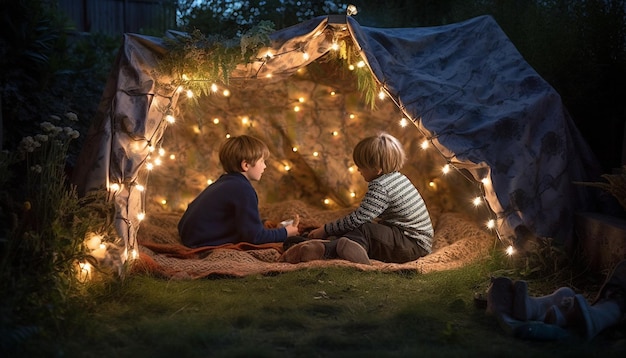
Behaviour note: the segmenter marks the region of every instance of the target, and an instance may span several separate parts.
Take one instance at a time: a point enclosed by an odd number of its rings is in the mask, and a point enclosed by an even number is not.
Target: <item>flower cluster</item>
[[[68,142],[79,137],[80,133],[76,130],[68,126],[59,126],[47,121],[41,123],[40,126],[44,133],[37,134],[33,136],[24,137],[19,144],[18,150],[22,155],[26,155],[42,147],[42,144],[48,142],[53,138],[55,139],[55,144],[62,145],[64,141]],[[68,120],[74,122],[78,121],[78,117],[75,113],[69,112],[64,115]],[[49,118],[53,121],[58,122],[62,121],[61,117],[52,114]]]

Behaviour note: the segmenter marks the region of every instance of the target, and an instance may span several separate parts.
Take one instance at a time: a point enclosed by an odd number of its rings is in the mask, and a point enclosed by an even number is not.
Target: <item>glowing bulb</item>
[[[264,57],[265,57],[266,60],[268,60],[272,58],[273,56],[273,55],[271,51],[267,51]]]
[[[151,145],[148,145],[148,150],[150,153],[154,152],[155,148]]]
[[[356,193],[354,192],[350,192],[350,196],[353,198],[355,198],[356,197]]]
[[[495,221],[494,219],[490,219],[487,223],[487,225],[486,223],[487,228],[492,229],[495,227]]]
[[[231,137],[231,136],[228,132],[225,137],[227,138],[227,139]]]
[[[169,160],[175,160],[176,158],[175,154],[170,154],[169,158],[171,159]]]
[[[138,183],[135,187],[138,191],[142,192],[146,189],[145,188],[143,185],[139,184]]]
[[[430,181],[428,184],[431,189],[433,190],[437,190],[437,185],[434,181]]]
[[[158,153],[160,156],[164,156],[165,154],[165,149],[161,148],[159,148]]]
[[[298,106],[294,106],[294,110],[295,112],[299,112],[300,111],[300,107]]]
[[[216,92],[218,91],[218,87],[214,82],[211,86],[211,91],[215,93]]]
[[[188,81],[189,79],[189,78],[186,74],[182,74],[182,78],[184,81]]]
[[[136,259],[138,257],[138,253],[134,248],[131,252],[131,255],[132,259]]]
[[[475,197],[472,201],[473,205],[477,207],[478,206],[482,203],[482,201],[480,197]]]
[[[408,122],[406,118],[402,118],[400,121],[400,126],[404,128],[405,127],[408,125]]]
[[[186,93],[188,98],[192,98],[194,95],[192,90],[187,90],[187,92]]]
[[[304,103],[305,100],[304,97],[299,97],[298,100],[300,103]]]
[[[213,182],[213,180],[212,179],[208,179],[207,181],[207,185],[211,185]]]
[[[313,156],[316,157],[320,156],[319,155],[319,154],[316,150],[314,153],[313,151]]]
[[[268,78],[272,78],[272,74],[270,74],[272,73],[268,74],[264,77]]]
[[[421,148],[425,150],[426,149],[429,147],[429,141],[425,139],[421,144]]]
[[[354,166],[350,166],[348,169],[348,170],[350,173],[354,173],[355,169]]]
[[[309,60],[310,57],[308,53],[306,52],[303,53],[303,58],[305,61]]]
[[[109,188],[111,189],[109,190],[115,191],[115,192],[119,190],[120,190],[120,185],[118,183],[114,183],[112,184],[111,184]]]
[[[137,218],[140,222],[141,221],[145,219],[145,213],[143,212],[137,214]]]
[[[298,148],[296,147],[292,147],[292,151],[295,152],[299,151],[298,150]]]
[[[490,179],[486,177],[482,179],[481,178],[481,183],[484,185],[489,185],[490,181]]]
[[[350,64],[348,67],[349,70],[352,71],[356,68],[355,67],[354,65]]]
[[[292,168],[288,165],[285,165],[284,168],[285,171],[288,171]]]
[[[442,169],[443,174],[448,174],[450,170],[450,165],[448,164],[446,164]]]
[[[228,89],[225,89],[223,92],[223,96],[225,97],[229,97],[231,93],[230,92]]]
[[[146,163],[146,167],[148,170],[152,170],[154,166],[153,164],[149,162],[150,163]]]
[[[385,97],[385,92],[384,94],[383,90],[381,90],[378,95],[379,99],[383,100]]]
[[[213,121],[214,124],[219,124],[220,121],[219,118],[214,118]]]
[[[331,91],[330,94],[331,96],[335,96],[336,94],[336,92],[335,91]]]
[[[167,204],[167,200],[166,199],[162,199],[161,202],[162,205],[166,205]]]
[[[176,121],[174,116],[170,115],[166,115],[165,119],[166,119],[167,122],[171,124],[175,123],[175,121]]]
[[[509,245],[506,250],[506,253],[510,256],[512,256],[513,255],[515,251],[513,247],[514,246]]]
[[[338,134],[338,131],[333,131],[332,134],[334,136],[338,136],[339,132]]]
[[[350,119],[354,119],[356,116],[354,114],[350,114],[349,117]]]
[[[330,204],[330,199],[324,199],[323,203],[326,205]]]
[[[163,163],[162,162],[160,158],[156,158],[154,161],[154,164],[158,166],[159,166]]]
[[[339,46],[337,42],[333,42],[332,46],[331,44],[331,49],[335,51],[339,50]]]
[[[241,120],[242,124],[245,125],[249,124],[249,118],[247,117],[243,117]]]
[[[192,131],[196,134],[200,134],[201,132],[201,130],[199,126],[197,125],[192,125]]]
[[[358,68],[362,68],[365,67],[365,62],[362,60],[358,62],[357,65]]]

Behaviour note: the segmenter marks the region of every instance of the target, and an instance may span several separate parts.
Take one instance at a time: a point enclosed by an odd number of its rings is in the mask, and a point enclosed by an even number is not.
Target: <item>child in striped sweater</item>
[[[333,221],[313,230],[308,234],[308,238],[317,239],[332,239],[328,242],[318,241],[317,245],[324,244],[323,259],[340,258],[362,263],[369,263],[369,258],[385,262],[401,263],[415,260],[431,252],[434,232],[428,210],[422,197],[416,188],[407,177],[399,172],[407,159],[401,144],[396,138],[383,132],[374,136],[368,137],[360,141],[353,150],[353,160],[362,176],[368,183],[368,190],[357,209],[346,216]],[[322,252],[321,245],[317,252]]]

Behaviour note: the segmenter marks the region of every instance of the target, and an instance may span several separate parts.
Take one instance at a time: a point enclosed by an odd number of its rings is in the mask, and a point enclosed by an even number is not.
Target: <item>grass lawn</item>
[[[600,357],[621,356],[626,348],[623,332],[607,331],[589,343],[579,339],[545,342],[524,340],[508,336],[496,320],[474,302],[475,293],[485,291],[493,270],[490,263],[478,263],[459,269],[428,274],[363,272],[346,268],[304,270],[271,276],[254,276],[243,278],[220,278],[190,281],[170,281],[144,276],[134,276],[114,285],[96,297],[86,310],[69,321],[60,337],[40,337],[28,341],[17,356],[76,357],[419,357]]]

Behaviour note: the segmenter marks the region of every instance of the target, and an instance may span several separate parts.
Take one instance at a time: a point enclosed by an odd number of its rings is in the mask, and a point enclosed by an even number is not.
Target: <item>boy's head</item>
[[[379,134],[365,138],[356,145],[353,151],[353,162],[360,168],[364,168],[381,170],[381,174],[385,174],[400,170],[403,166],[406,160],[406,155],[400,142],[394,137],[384,132],[379,133]]]
[[[260,158],[266,159],[271,155],[266,144],[258,138],[246,135],[241,135],[228,138],[221,146],[219,152],[219,159],[224,170],[228,173],[233,173],[242,172],[242,162],[245,161],[253,166]]]

